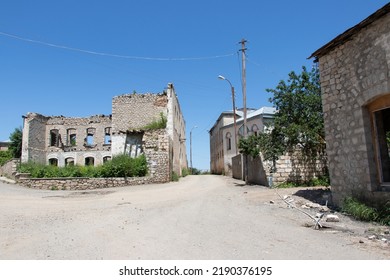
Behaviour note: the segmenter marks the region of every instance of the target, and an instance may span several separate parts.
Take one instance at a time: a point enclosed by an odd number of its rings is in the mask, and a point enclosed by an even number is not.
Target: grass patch
[[[357,220],[373,222],[377,222],[384,225],[390,225],[390,201],[381,207],[377,208],[369,206],[362,202],[354,198],[349,197],[344,200],[342,211],[352,216]]]
[[[77,166],[79,165],[62,167],[39,164],[31,162],[21,164],[18,169],[18,172],[23,173],[30,173],[32,178],[50,178],[73,177],[87,177],[91,178],[114,177],[141,177],[146,176],[148,170],[147,165],[146,157],[143,155],[137,158],[131,158],[126,155],[121,155],[112,157],[112,160],[98,166]]]
[[[150,130],[165,129],[167,125],[167,117],[161,112],[160,114],[160,118],[157,120],[155,120],[149,124],[141,128],[144,130]]]
[[[321,176],[317,178],[312,178],[311,180],[303,182],[296,182],[290,181],[284,182],[275,186],[275,188],[289,188],[302,187],[321,186],[329,186],[330,184],[330,182],[329,177],[325,176]]]

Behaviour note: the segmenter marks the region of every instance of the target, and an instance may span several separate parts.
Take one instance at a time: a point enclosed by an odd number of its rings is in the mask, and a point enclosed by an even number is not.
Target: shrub
[[[160,115],[160,119],[154,121],[147,125],[142,128],[144,130],[151,130],[162,129],[166,128],[167,122],[167,118],[161,111]]]
[[[185,177],[191,174],[191,170],[187,168],[183,168],[182,171],[182,177]]]
[[[71,166],[61,167],[39,164],[31,162],[21,164],[18,169],[19,172],[24,173],[30,173],[32,178],[43,178],[66,177],[96,177],[94,178],[103,177],[139,177],[146,176],[148,171],[146,157],[143,155],[137,158],[131,158],[126,155],[121,155],[115,156],[109,161],[99,166]]]
[[[4,165],[6,162],[13,158],[11,151],[7,150],[9,151],[0,151],[0,166]]]
[[[173,171],[172,172],[171,177],[171,181],[175,182],[179,181],[179,177],[177,173]]]

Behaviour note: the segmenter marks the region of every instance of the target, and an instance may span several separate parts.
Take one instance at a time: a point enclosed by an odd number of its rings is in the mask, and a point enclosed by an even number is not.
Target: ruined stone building
[[[344,198],[351,196],[381,204],[390,200],[390,53],[390,4],[388,4],[355,26],[349,29],[316,51],[312,54],[319,62],[325,128],[329,169],[334,202],[341,205]]]
[[[128,94],[117,96],[112,99],[112,116],[99,115],[83,118],[78,118],[59,116],[45,116],[35,113],[28,113],[24,118],[22,153],[21,162],[33,161],[39,163],[61,166],[74,165],[99,165],[110,159],[115,155],[124,154],[134,157],[144,154],[147,158],[150,176],[154,176],[154,182],[166,182],[170,180],[173,171],[180,175],[183,168],[187,168],[187,162],[185,140],[185,122],[181,111],[179,102],[172,84],[168,84],[168,88],[162,94]],[[151,123],[159,121],[166,122],[166,128],[154,129],[147,128]]]

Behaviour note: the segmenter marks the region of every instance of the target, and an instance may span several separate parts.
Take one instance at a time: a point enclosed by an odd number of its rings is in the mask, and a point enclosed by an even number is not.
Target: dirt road
[[[173,183],[86,191],[45,191],[28,189],[15,185],[0,183],[0,259],[161,259],[165,260],[172,259],[267,259],[271,260],[282,259],[318,260],[325,259],[390,259],[390,248],[387,243],[380,246],[372,246],[366,241],[362,242],[357,234],[346,231],[332,230],[316,230],[302,225],[312,222],[304,215],[287,207],[275,194],[273,190],[257,186],[242,186],[239,181],[220,176],[208,175],[204,176],[189,176]],[[271,205],[270,200],[276,201]]]

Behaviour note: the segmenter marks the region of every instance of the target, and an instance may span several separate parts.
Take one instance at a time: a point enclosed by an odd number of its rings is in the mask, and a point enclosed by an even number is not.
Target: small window
[[[87,135],[85,139],[85,145],[88,146],[93,146],[94,144],[94,138],[95,132],[95,128],[88,128],[87,131]]]
[[[112,128],[109,127],[105,128],[105,133],[104,144],[107,145],[111,144],[111,129]]]
[[[231,134],[232,133],[228,132],[227,131],[226,136],[227,150],[231,150]]]
[[[109,156],[105,156],[107,157],[103,157],[103,163],[105,163],[111,160],[111,157]]]
[[[76,129],[68,129],[67,134],[68,138],[67,136],[67,145],[70,146],[76,146]]]
[[[258,126],[255,124],[253,124],[252,127],[252,131],[253,135],[257,136],[258,134],[258,130],[259,132]]]
[[[53,129],[51,130],[50,131],[50,146],[58,147],[59,145],[60,140],[59,137],[59,130],[57,129]]]
[[[74,160],[74,158],[70,157],[68,158],[66,158],[65,161],[65,166],[74,166],[75,165]]]
[[[52,159],[49,159],[49,165],[54,166],[58,166],[58,159],[54,158],[50,158]]]
[[[92,157],[86,157],[85,160],[85,166],[94,166],[94,158]]]

